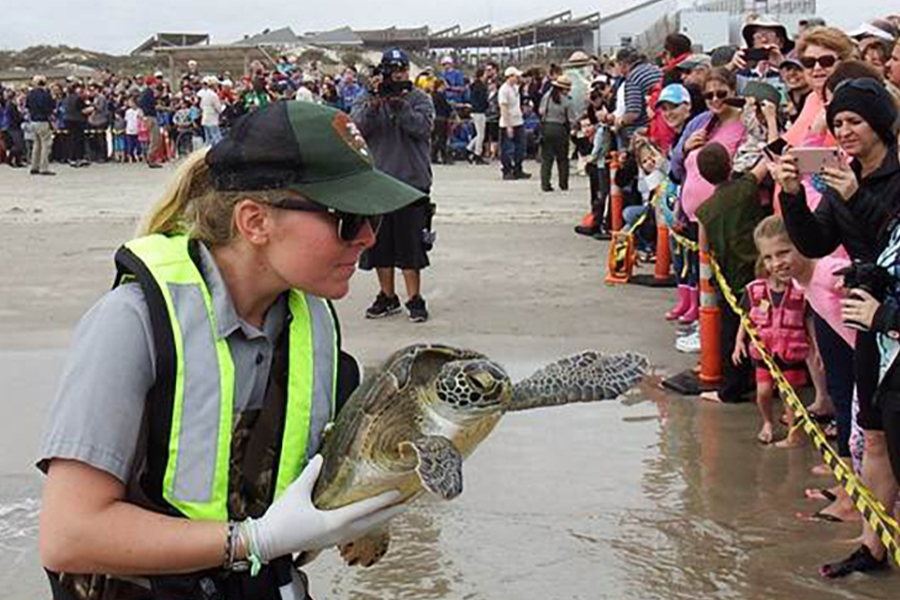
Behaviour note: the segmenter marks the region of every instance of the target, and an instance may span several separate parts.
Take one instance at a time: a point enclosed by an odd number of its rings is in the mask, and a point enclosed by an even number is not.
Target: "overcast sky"
[[[417,0],[345,0],[334,3],[281,0],[156,0],[138,2],[131,0],[94,0],[87,2],[72,0],[2,0],[4,6],[0,20],[0,49],[18,49],[37,44],[63,44],[113,53],[127,53],[155,32],[210,33],[213,43],[229,43],[268,27],[274,29],[289,25],[296,32],[333,29],[346,25],[360,29],[388,27],[394,25],[405,27],[428,25],[434,30],[458,24],[466,29],[489,23],[500,27],[547,16],[558,10],[570,9],[578,16],[600,10],[604,15],[634,4],[638,0],[561,0],[556,4],[541,0],[465,0],[453,2],[436,2]],[[819,14],[838,24],[847,27],[883,13],[892,3],[886,0],[819,0]]]

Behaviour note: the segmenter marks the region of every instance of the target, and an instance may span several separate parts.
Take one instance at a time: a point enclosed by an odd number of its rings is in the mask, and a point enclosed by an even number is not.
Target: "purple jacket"
[[[686,154],[684,149],[684,145],[687,139],[695,132],[707,126],[713,116],[709,110],[698,115],[686,124],[679,140],[672,153],[670,161],[670,178],[675,182],[679,184],[683,183],[686,175],[685,168],[685,164]]]

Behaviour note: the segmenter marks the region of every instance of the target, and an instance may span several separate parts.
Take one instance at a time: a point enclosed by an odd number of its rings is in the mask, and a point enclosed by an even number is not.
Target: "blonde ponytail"
[[[169,235],[187,232],[190,228],[185,215],[188,203],[192,197],[211,192],[212,188],[208,167],[205,161],[206,148],[194,152],[185,159],[176,172],[171,183],[165,192],[143,217],[136,233],[138,237],[155,234]]]
[[[282,197],[286,193],[275,190],[255,191],[234,191],[220,192],[214,188],[209,168],[205,160],[207,149],[202,149],[190,154],[178,168],[168,189],[144,216],[136,232],[137,237],[155,234],[172,235],[184,234],[211,245],[225,245],[232,241],[236,234],[233,216],[235,204],[244,199],[270,204],[274,198]]]

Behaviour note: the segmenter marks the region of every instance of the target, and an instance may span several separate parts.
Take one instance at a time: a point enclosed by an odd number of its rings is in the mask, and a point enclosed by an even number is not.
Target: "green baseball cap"
[[[313,202],[347,213],[367,215],[390,213],[423,198],[426,194],[374,168],[371,153],[357,127],[346,113],[327,107],[303,101],[278,101],[245,116],[235,121],[228,134],[207,153],[206,160],[211,172],[214,186],[219,191],[245,191],[287,189],[296,191]]]

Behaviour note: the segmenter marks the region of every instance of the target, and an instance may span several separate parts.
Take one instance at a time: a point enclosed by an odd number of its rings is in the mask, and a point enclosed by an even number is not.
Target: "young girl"
[[[808,318],[808,310],[805,295],[791,280],[799,268],[802,258],[792,244],[780,216],[774,215],[762,220],[754,231],[754,240],[759,251],[759,260],[764,276],[747,285],[742,303],[767,350],[781,369],[788,382],[796,388],[806,383],[806,366],[815,372],[813,380],[822,381],[821,368],[818,364],[812,320]],[[754,361],[758,408],[764,422],[756,438],[764,445],[774,442],[773,400],[774,383],[758,349],[750,342],[748,355]],[[792,447],[802,443],[803,432],[793,430],[794,419],[792,410],[786,408],[786,419],[790,434],[776,446],[780,447]],[[738,332],[732,357],[734,363],[739,364],[748,353],[748,335],[743,325]]]
[[[126,162],[137,162],[140,155],[140,143],[138,137],[140,128],[140,124],[143,120],[141,111],[137,107],[134,99],[127,100],[127,108],[124,115],[125,121],[125,156]]]
[[[626,231],[631,231],[638,219],[652,208],[652,202],[661,184],[667,180],[668,163],[658,149],[648,141],[642,139],[634,144],[636,157],[639,165],[638,182],[638,189],[642,200],[642,204],[626,207],[623,211],[623,218]],[[641,262],[649,262],[653,260],[654,249],[652,245],[653,240],[648,240],[643,237],[639,228],[634,234]]]

